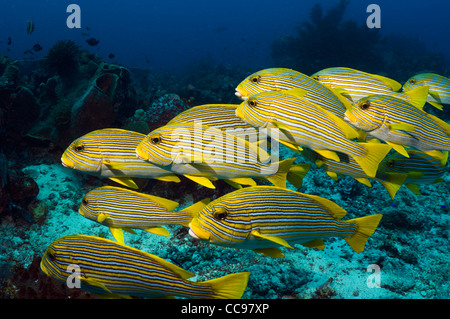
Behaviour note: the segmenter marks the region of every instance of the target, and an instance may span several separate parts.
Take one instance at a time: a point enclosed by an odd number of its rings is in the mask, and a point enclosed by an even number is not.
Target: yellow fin
[[[343,119],[334,114],[327,110],[326,110],[319,106],[317,106],[317,108],[324,112],[341,130],[347,139],[353,140],[354,139],[360,139],[362,135],[361,135],[360,131],[359,131]]]
[[[263,239],[268,240],[283,246],[293,249],[293,247],[288,244],[288,242],[280,237],[274,236],[270,236],[262,235],[259,231],[255,230],[254,230],[250,233],[254,236]]]
[[[350,100],[347,98],[346,98],[344,94],[346,93],[344,89],[342,92],[344,93],[340,93],[340,91],[336,88],[329,88],[333,93],[341,102],[345,107],[347,111],[352,109],[352,105]]]
[[[110,218],[110,215],[104,213],[100,213],[97,217],[97,220],[99,223],[103,223],[109,216]]]
[[[396,151],[402,155],[408,158],[410,157],[407,151],[403,145],[396,143],[387,141],[385,142],[389,145]]]
[[[185,208],[180,211],[181,212],[189,214],[193,217],[197,216],[199,212],[203,210],[203,208],[209,204],[210,202],[210,198],[206,198],[193,204]],[[190,220],[185,223],[180,224],[187,227],[189,227]]]
[[[237,177],[239,178],[234,178],[228,179],[231,181],[238,184],[243,185],[255,186],[257,185],[255,181],[252,178],[248,177]]]
[[[369,187],[372,187],[371,183],[367,178],[363,178],[361,177],[359,178],[354,178],[354,179],[363,184]]]
[[[154,179],[161,181],[170,182],[174,182],[179,183],[181,181],[179,177],[175,175],[169,175],[165,176],[157,177]]]
[[[376,215],[371,215],[354,219],[346,221],[350,223],[355,223],[357,226],[357,230],[352,236],[344,238],[346,241],[352,248],[355,252],[359,253],[364,251],[365,244],[370,236],[374,233],[377,228],[382,216],[381,214],[374,214]]]
[[[310,198],[323,205],[330,213],[334,218],[339,219],[343,218],[346,215],[347,211],[334,202],[325,198],[319,196],[308,194],[303,194],[303,196]]]
[[[428,150],[426,151],[421,151],[424,153],[440,161],[441,162],[445,160],[446,156],[443,152],[436,150]]]
[[[294,88],[286,90],[282,91],[286,94],[289,94],[298,97],[303,97],[307,95],[308,93],[308,91],[304,89],[300,88]]]
[[[428,116],[436,122],[437,122],[438,125],[443,128],[444,131],[449,135],[450,135],[450,124],[449,124],[443,120],[431,114],[427,114]]]
[[[291,165],[291,166],[288,173],[287,174],[287,180],[293,185],[297,188],[301,188],[302,186],[303,179],[309,171],[311,164],[297,164],[295,165]]]
[[[410,104],[416,107],[422,111],[424,106],[427,101],[427,99],[429,88],[428,86],[421,86],[412,90],[404,92],[405,95],[407,95],[408,100]]]
[[[326,174],[330,177],[335,181],[338,181],[338,174],[336,172],[332,171],[326,171]]]
[[[278,162],[278,169],[274,176],[268,176],[266,179],[272,183],[274,185],[279,187],[286,188],[286,183],[287,175],[292,164],[296,159],[297,158],[289,158]]]
[[[315,149],[313,150],[322,156],[322,157],[333,160],[337,162],[340,162],[340,158],[339,157],[335,151],[325,150],[319,150]]]
[[[179,203],[165,198],[148,194],[142,193],[139,194],[145,197],[151,201],[159,204],[163,207],[168,211],[173,211],[179,204]]]
[[[170,237],[170,233],[163,227],[155,227],[146,229],[144,230],[150,233],[167,237]]]
[[[442,111],[443,111],[443,105],[437,102],[431,101],[426,101],[434,107]]]
[[[109,179],[117,183],[130,188],[137,189],[139,188],[136,184],[131,178],[125,177],[109,177]]]
[[[404,185],[406,186],[406,187],[411,190],[414,194],[418,195],[422,195],[421,194],[420,190],[417,184],[413,184],[409,183]]]
[[[129,228],[122,228],[122,230],[128,232],[128,233],[136,235],[137,234],[133,229]]]
[[[290,141],[288,141],[281,139],[278,141],[282,143],[282,144],[286,146],[293,151],[298,153],[299,152],[303,150],[300,146],[295,143],[295,139],[294,138],[290,132],[290,130],[289,126],[285,125],[286,124],[280,122],[275,119],[269,119],[267,123],[271,123],[274,127],[278,128],[286,137],[290,139]]]
[[[415,126],[410,124],[402,123],[390,123],[392,124],[387,124],[387,126],[391,131],[396,130],[400,130],[410,132],[414,132],[415,130]]]
[[[224,181],[228,184],[237,189],[241,189],[242,187],[242,185],[238,183],[234,182],[230,180],[225,179]]]
[[[444,166],[447,164],[447,163],[449,155],[449,151],[444,151],[442,152],[443,156],[442,160],[440,161],[443,167]]]
[[[302,244],[303,246],[311,248],[315,248],[321,250],[323,250],[325,247],[325,245],[322,239],[318,238],[318,239],[313,240]]]
[[[283,140],[279,140],[279,142],[286,146],[288,148],[292,151],[298,153],[303,150],[301,147],[293,143]]]
[[[80,281],[85,284],[88,285],[103,289],[104,290],[108,293],[111,294],[113,293],[102,283],[94,279],[81,276],[79,276]]]
[[[123,232],[121,228],[117,228],[111,227],[109,228],[113,236],[116,240],[119,243],[123,245],[125,244],[124,241],[124,237]]]
[[[203,186],[211,189],[215,189],[215,187],[211,181],[211,180],[206,177],[201,176],[187,175],[183,175],[187,178],[190,179],[195,182]]]
[[[385,173],[385,175],[387,179],[380,179],[377,175],[377,180],[385,187],[389,194],[392,200],[395,196],[397,192],[401,187],[405,181],[408,176],[408,174],[404,173]]]
[[[395,92],[399,91],[402,87],[402,85],[398,82],[394,80],[387,77],[375,74],[370,74],[374,77],[381,81],[387,85]]]
[[[364,156],[360,157],[355,156],[354,159],[360,166],[368,177],[371,178],[375,177],[379,164],[389,152],[391,150],[391,146],[386,144],[376,143],[359,143],[365,147],[367,152]]]
[[[280,249],[276,248],[263,248],[259,249],[254,249],[252,250],[265,256],[266,256],[274,258],[281,258],[285,257],[285,256]]]
[[[246,289],[250,272],[241,272],[237,273],[228,275],[218,278],[202,282],[201,285],[203,285],[211,287],[213,293],[211,298],[218,299],[240,299],[244,293],[245,289]]]

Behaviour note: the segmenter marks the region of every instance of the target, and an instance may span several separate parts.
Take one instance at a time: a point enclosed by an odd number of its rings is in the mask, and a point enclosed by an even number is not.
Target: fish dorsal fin
[[[398,92],[402,87],[402,85],[398,82],[390,78],[383,76],[375,74],[372,74],[372,76],[376,78],[388,86],[393,90],[391,91]]]
[[[173,211],[179,204],[179,203],[168,199],[152,195],[143,193],[141,193],[141,195],[151,201],[159,204],[168,211]]]
[[[429,88],[428,86],[421,86],[412,90],[404,92],[404,93],[407,97],[410,104],[416,107],[421,110],[423,110],[423,108],[427,101],[427,99]]]
[[[334,218],[339,219],[343,218],[346,215],[347,211],[334,202],[330,200],[323,198],[319,196],[308,194],[303,194],[303,196],[307,197],[317,202],[325,207],[330,213]]]
[[[170,233],[163,227],[155,227],[151,228],[143,229],[147,232],[157,235],[165,236],[166,237],[170,237]]]
[[[168,175],[166,176],[157,177],[154,179],[160,180],[158,181],[171,182],[179,183],[181,181],[178,176],[174,175]]]
[[[117,228],[111,227],[109,228],[113,236],[119,244],[125,245],[124,241],[124,237],[123,232],[121,228]]]
[[[117,183],[130,188],[135,189],[139,189],[139,187],[137,185],[131,178],[127,177],[109,177],[109,179]]]
[[[271,236],[263,235],[257,230],[253,230],[252,232],[251,230],[251,235],[252,235],[259,238],[271,241],[280,245],[284,246],[288,248],[292,248],[293,250],[293,247],[288,244],[288,242],[280,237],[275,236]]]
[[[203,186],[211,189],[215,189],[215,187],[211,181],[211,180],[206,177],[201,176],[187,175],[183,175],[187,178],[190,179],[195,182]]]
[[[322,239],[320,238],[301,244],[304,246],[310,248],[315,248],[319,250],[323,250],[325,247],[325,245]]]
[[[410,157],[407,151],[403,145],[396,143],[388,141],[385,142],[389,145],[396,151],[402,155],[408,158]]]
[[[259,249],[254,249],[252,250],[263,255],[274,258],[281,258],[285,257],[285,256],[280,249],[276,248],[263,248]]]

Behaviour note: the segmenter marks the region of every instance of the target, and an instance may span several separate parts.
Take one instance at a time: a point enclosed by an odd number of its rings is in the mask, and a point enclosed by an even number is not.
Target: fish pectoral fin
[[[340,162],[340,158],[339,157],[335,151],[325,150],[319,150],[315,149],[314,151],[321,155],[322,156],[328,159],[335,160],[333,161]]]
[[[97,220],[99,223],[103,223],[109,216],[110,218],[110,215],[104,213],[100,213],[97,217]]]
[[[169,237],[172,235],[163,227],[155,227],[151,228],[143,229],[147,232],[157,235],[166,236],[164,237]]]
[[[187,175],[183,175],[187,178],[203,186],[211,189],[215,189],[215,187],[211,181],[211,180],[206,177],[201,176]]]
[[[166,175],[168,176],[163,176],[155,178],[157,180],[167,182],[172,182],[179,183],[181,181],[179,177],[175,175]]]
[[[434,107],[442,111],[443,111],[443,105],[437,102],[431,101],[426,101]]]
[[[288,126],[283,123],[280,122],[275,119],[269,119],[268,122],[272,124],[272,125],[280,130],[289,140],[290,141],[286,141],[281,139],[278,141],[280,142],[287,147],[293,151],[297,153],[298,153],[303,150],[300,146],[295,143],[295,139],[292,135]]]
[[[414,132],[415,130],[415,126],[410,124],[404,123],[391,123],[386,126],[392,131],[396,130],[400,130],[408,132]]]
[[[247,177],[240,177],[238,178],[234,178],[228,179],[231,181],[238,184],[243,185],[255,186],[257,185],[255,181],[251,178]]]
[[[233,187],[237,189],[241,189],[242,187],[242,185],[231,180],[226,180],[228,179],[224,180],[226,183]]]
[[[106,293],[112,294],[112,292],[102,283],[92,278],[88,278],[83,276],[80,276],[79,278],[81,282],[82,283],[86,285],[92,286],[103,289]]]
[[[280,249],[276,248],[264,248],[260,249],[253,249],[253,251],[269,257],[276,258],[281,258],[285,257],[285,256]]]
[[[297,153],[298,153],[303,150],[301,147],[293,143],[287,141],[281,140],[279,140],[279,142],[286,146],[288,148],[292,151],[296,152]]]
[[[109,179],[117,183],[127,187],[135,189],[139,189],[139,188],[136,184],[131,178],[127,177],[109,177]]]
[[[124,241],[124,237],[123,232],[121,228],[115,228],[111,227],[109,228],[113,236],[119,244],[125,245]]]
[[[405,184],[406,187],[411,190],[414,194],[419,195],[421,195],[421,193],[418,185],[417,184],[413,184],[407,183],[409,184]]]
[[[256,237],[274,242],[285,247],[293,249],[293,247],[289,245],[287,241],[279,237],[275,236],[270,236],[262,235],[259,231],[255,230],[253,230],[250,234]]]
[[[408,158],[410,157],[407,151],[403,145],[392,142],[387,141],[385,142],[389,145],[396,151],[402,155]]]
[[[310,248],[315,248],[321,250],[323,250],[325,247],[325,245],[322,239],[319,238],[302,244],[304,246]]]

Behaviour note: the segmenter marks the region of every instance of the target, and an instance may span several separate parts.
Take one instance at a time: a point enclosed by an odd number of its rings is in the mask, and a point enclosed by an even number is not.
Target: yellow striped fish
[[[240,105],[236,104],[206,104],[193,107],[180,113],[167,123],[167,125],[177,123],[185,123],[196,122],[225,131],[228,134],[230,134],[244,138],[248,138],[249,142],[257,142],[259,133],[257,128],[253,127],[236,116],[236,108]]]
[[[218,129],[198,124],[192,123],[176,123],[161,127],[148,134],[146,138],[140,143],[136,150],[137,155],[142,159],[168,169],[177,174],[182,175],[208,188],[215,188],[211,181],[222,179],[239,188],[239,185],[257,185],[253,178],[266,179],[275,185],[285,187],[287,174],[295,158],[288,159],[281,161],[272,161],[273,157],[260,159],[257,154],[265,154],[256,146],[243,139],[226,133]],[[309,167],[305,167],[304,175]]]
[[[64,283],[70,281],[74,286],[78,281],[81,289],[97,294],[106,295],[113,297],[128,297],[132,296],[148,298],[177,297],[209,299],[214,298],[241,298],[246,288],[250,273],[246,272],[231,274],[223,277],[202,282],[193,282],[188,280],[193,274],[155,255],[102,238],[84,235],[70,235],[58,239],[49,245],[42,258],[40,266],[43,272],[52,278]]]
[[[410,91],[422,86],[426,86],[430,89],[428,91],[427,102],[429,103],[438,109],[443,110],[442,104],[450,104],[450,79],[446,77],[433,73],[421,73],[423,74],[418,74],[412,77],[405,82],[403,86],[403,91],[406,92]]]
[[[293,89],[288,91],[264,92],[254,95],[241,104],[236,111],[238,116],[253,126],[279,128],[279,141],[294,150],[300,151],[302,147],[309,147],[323,156],[334,160],[339,161],[338,152],[344,153],[354,158],[368,176],[375,177],[378,164],[388,153],[392,147],[378,143],[359,143],[352,141],[358,134],[353,130],[347,130],[347,126],[342,124],[343,120],[331,113],[304,99],[302,95],[303,90]]]
[[[401,84],[394,80],[386,77],[349,68],[341,67],[335,67],[322,70],[312,75],[311,77],[331,88],[354,103],[363,98],[370,95],[381,94],[392,96],[406,101],[418,107],[423,107],[426,102],[428,92],[428,88],[424,87],[420,87],[407,92],[397,92],[402,88]]]
[[[180,182],[179,178],[169,171],[158,166],[151,164],[136,157],[136,148],[146,135],[131,131],[120,129],[108,128],[94,131],[87,134],[73,141],[62,155],[61,160],[64,166],[96,176],[108,178],[122,185],[136,189],[138,188],[132,178],[145,178],[156,179],[164,181]]]
[[[413,147],[437,158],[441,158],[444,156],[437,150],[450,150],[450,125],[442,120],[432,115],[427,113],[403,100],[385,95],[372,95],[357,102],[352,109],[346,112],[346,119],[349,123],[375,137],[387,143],[404,156],[409,156],[404,146]]]
[[[79,213],[83,216],[89,219],[109,227],[115,239],[120,243],[124,244],[124,238],[122,230],[135,234],[134,229],[140,229],[157,235],[170,236],[170,233],[161,225],[182,225],[187,227],[194,215],[200,211],[209,202],[208,198],[182,210],[177,212],[173,211],[178,205],[178,203],[167,199],[118,187],[108,186],[103,186],[90,191],[83,197],[82,202],[79,208]]]
[[[377,175],[380,178],[385,178],[385,176],[393,176],[402,181],[403,184],[415,194],[420,195],[421,193],[418,185],[423,184],[431,184],[445,181],[441,178],[447,171],[448,150],[444,152],[444,159],[439,160],[420,151],[414,150],[408,150],[409,159],[398,153],[394,153],[388,156],[380,163]],[[394,199],[395,193],[390,195]]]
[[[349,100],[342,98],[340,94],[335,94],[332,89],[304,74],[294,70],[286,68],[269,68],[253,73],[240,83],[236,88],[236,96],[246,99],[253,95],[267,91],[281,91],[295,88],[299,88],[308,92],[304,98],[313,103],[314,103],[340,117],[343,118],[346,110],[350,105]]]
[[[273,186],[256,186],[240,189],[216,199],[206,206],[191,222],[189,232],[191,236],[217,245],[242,249],[250,249],[262,254],[277,258],[284,256],[278,247],[282,246],[292,248],[292,244],[301,244],[308,247],[322,249],[324,248],[323,238],[334,237],[343,237],[355,252],[362,252],[367,240],[375,231],[382,216],[378,214],[344,221],[339,219],[345,216],[346,211],[335,203],[319,196],[309,195]]]

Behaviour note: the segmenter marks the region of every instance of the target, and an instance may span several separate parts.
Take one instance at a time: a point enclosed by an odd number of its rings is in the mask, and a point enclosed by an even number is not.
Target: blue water
[[[98,54],[106,57],[113,52],[116,61],[129,67],[150,68],[179,68],[202,59],[232,66],[267,67],[273,64],[268,49],[273,40],[281,36],[296,35],[296,26],[308,19],[310,11],[314,4],[321,3],[325,11],[338,3],[338,1],[258,0],[232,0],[224,1],[198,0],[182,1],[176,0],[154,1],[131,0],[127,1],[111,0],[88,1],[84,0],[72,1],[12,1],[0,0],[0,53],[19,59],[27,57],[23,52],[39,42],[44,50],[34,54],[33,58],[42,57],[57,40],[70,39]],[[363,25],[369,15],[366,11],[368,4],[377,3],[381,9],[381,34],[418,39],[426,44],[429,49],[441,51],[450,58],[450,44],[445,35],[450,29],[448,17],[450,2],[443,0],[417,1],[351,1],[346,10],[344,19],[351,19]],[[81,9],[81,29],[69,29],[66,25],[66,20],[69,15],[66,11],[68,4],[77,3]],[[26,34],[26,25],[29,20],[35,23],[35,31],[30,35]],[[88,37],[93,37],[101,42],[95,47],[90,47],[85,41]],[[12,45],[7,46],[8,36],[12,38]],[[83,36],[82,32],[87,32],[90,36]]]

